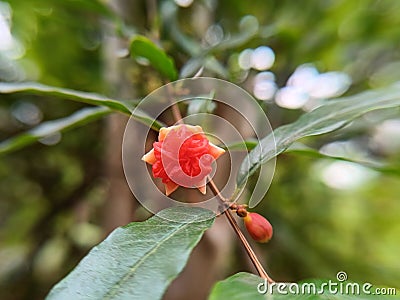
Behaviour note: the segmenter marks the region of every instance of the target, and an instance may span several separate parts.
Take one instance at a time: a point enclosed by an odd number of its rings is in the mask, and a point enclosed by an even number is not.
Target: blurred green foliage
[[[400,2],[391,0],[284,1],[226,1],[198,0],[188,8],[180,8],[170,1],[159,1],[162,44],[180,69],[193,57],[197,59],[191,67],[196,73],[196,66],[205,64],[205,75],[225,77],[248,88],[248,83],[236,75],[232,62],[243,49],[267,45],[275,51],[276,59],[271,71],[275,73],[278,85],[282,87],[299,64],[313,63],[322,71],[340,70],[349,73],[353,82],[349,95],[370,88],[387,86],[399,80]],[[105,154],[104,122],[100,121],[64,134],[56,145],[37,144],[0,158],[0,299],[41,299],[53,284],[66,274],[87,251],[102,238],[100,209],[105,197],[106,183],[102,167]],[[351,280],[400,288],[400,264],[397,257],[400,246],[400,225],[399,178],[375,172],[363,184],[347,189],[332,188],[323,182],[323,171],[334,161],[306,157],[296,153],[280,155],[275,177],[266,200],[255,209],[269,218],[275,229],[275,238],[267,245],[258,248],[264,254],[269,269],[277,280],[295,280],[312,277],[334,277],[339,270],[345,270]],[[89,0],[18,0],[6,1],[12,12],[10,29],[21,45],[12,56],[0,56],[9,66],[6,72],[0,67],[2,81],[33,80],[52,85],[107,94],[108,88],[104,78],[104,35],[103,20],[107,19],[115,24],[117,34],[126,35],[131,31],[100,2]],[[4,140],[33,126],[19,121],[15,114],[24,102],[35,105],[40,112],[39,121],[64,117],[81,108],[82,104],[58,101],[53,98],[15,94],[0,96],[0,139]],[[331,135],[305,140],[306,144],[317,149],[333,141],[351,141],[369,155],[399,166],[400,151],[385,152],[385,143],[376,148],[370,146],[377,125],[385,119],[399,117],[399,108],[370,115]],[[206,31],[204,18],[220,25],[229,44],[204,49],[201,44]],[[294,121],[304,112],[298,110],[287,110],[272,104],[263,104],[274,127]],[[142,86],[141,96],[162,82],[147,66],[138,66],[134,77]],[[240,36],[240,21],[247,15],[256,16],[260,31]],[[236,272],[246,266],[234,264],[226,272]],[[75,213],[78,206],[84,209],[85,217]],[[173,5],[176,15],[166,10]],[[176,23],[180,32],[170,29]],[[162,23],[172,17],[174,22]],[[256,73],[251,70],[248,79]]]

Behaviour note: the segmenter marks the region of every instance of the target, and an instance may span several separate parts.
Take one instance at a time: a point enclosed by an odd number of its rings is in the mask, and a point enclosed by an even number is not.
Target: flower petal
[[[179,185],[171,181],[169,182],[163,185],[165,185],[165,190],[166,196],[168,196],[176,190],[179,186]]]
[[[194,133],[204,133],[202,127],[198,125],[195,126],[191,125],[186,125],[188,129]]]
[[[147,153],[144,156],[143,154],[142,160],[151,165],[152,165],[156,162],[156,158],[154,154],[154,149],[153,149]]]
[[[205,185],[198,187],[198,189],[204,196],[206,193],[206,185]]]
[[[206,187],[207,181],[207,177],[204,177],[198,185],[196,186],[200,192],[204,195],[206,194]]]
[[[178,130],[181,126],[185,126],[185,128],[189,130],[193,133],[195,134],[198,133],[204,133],[202,127],[198,125],[194,126],[195,125],[180,124],[178,125],[176,125],[168,127],[162,127],[159,132],[158,141],[162,142],[170,131],[173,130]]]
[[[159,131],[158,141],[161,142],[165,139],[166,136],[169,132],[174,126],[170,126],[172,127],[162,127]]]
[[[217,159],[220,156],[225,153],[225,150],[215,145],[210,142],[209,143],[209,154],[213,156],[215,158],[213,159]]]

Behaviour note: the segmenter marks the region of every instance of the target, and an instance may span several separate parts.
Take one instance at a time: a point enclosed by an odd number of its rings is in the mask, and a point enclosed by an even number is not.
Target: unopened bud
[[[258,242],[265,243],[269,241],[272,237],[273,233],[273,229],[272,226],[268,220],[259,214],[257,213],[248,213],[244,218],[244,223],[246,228],[250,235],[254,240]]]

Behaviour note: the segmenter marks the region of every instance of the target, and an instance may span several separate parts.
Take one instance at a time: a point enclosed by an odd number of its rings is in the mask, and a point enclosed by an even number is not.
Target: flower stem
[[[231,212],[230,209],[226,209],[223,213],[224,213],[229,222],[245,249],[249,257],[257,271],[260,277],[264,278],[270,283],[275,282],[268,274],[263,267],[261,263],[241,230]],[[210,185],[211,189],[215,195],[223,202],[227,202],[227,199],[222,196],[218,188],[210,177],[208,184]]]
[[[226,217],[229,223],[237,235],[245,249],[247,254],[252,262],[258,273],[260,277],[264,278],[270,283],[275,282],[268,274],[263,267],[261,263],[240,228],[232,214],[229,208],[226,208],[223,213]],[[174,118],[177,123],[183,124],[182,116],[180,112],[179,108],[176,103],[173,102],[171,95],[171,87],[167,85],[169,100],[172,106],[171,108]],[[212,179],[213,178],[208,177],[208,184],[215,196],[219,198],[223,205],[230,201],[224,197]]]

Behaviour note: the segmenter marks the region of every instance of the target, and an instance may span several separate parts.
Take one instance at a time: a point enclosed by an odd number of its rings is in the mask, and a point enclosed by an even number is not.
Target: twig
[[[168,84],[166,85],[169,102],[171,103],[171,107],[173,116],[176,122],[180,124],[184,124],[182,116],[178,106],[176,103],[177,102],[173,102],[172,97],[172,92],[171,90],[172,88],[170,84]]]
[[[247,253],[249,257],[257,271],[260,277],[264,278],[270,283],[275,282],[268,274],[263,267],[261,263],[257,257],[254,251],[251,247],[249,243],[241,230],[232,214],[228,208],[222,213],[224,213],[230,224],[239,238]],[[227,202],[227,199],[222,196],[219,190],[211,178],[210,177],[208,183],[215,196],[216,196],[223,202]]]

